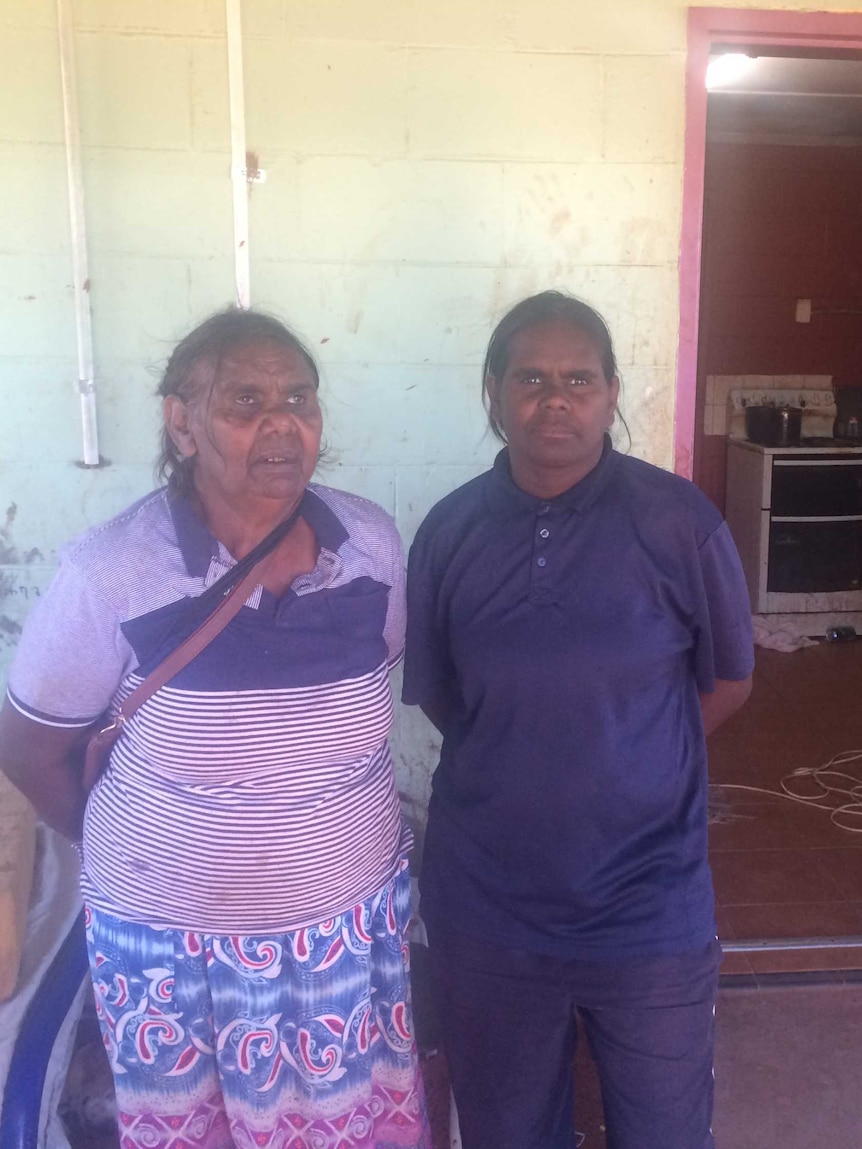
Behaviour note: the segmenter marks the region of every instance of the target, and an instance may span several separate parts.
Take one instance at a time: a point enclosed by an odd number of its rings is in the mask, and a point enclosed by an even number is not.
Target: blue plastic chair
[[[83,911],[76,919],[49,966],[25,1014],[11,1058],[0,1114],[0,1149],[38,1149],[40,1115],[47,1068],[58,1033],[73,1004],[87,973],[88,963],[84,930]]]

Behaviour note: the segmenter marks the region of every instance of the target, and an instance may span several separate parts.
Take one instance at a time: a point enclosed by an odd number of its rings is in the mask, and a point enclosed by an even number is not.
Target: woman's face
[[[210,387],[188,405],[175,397],[165,399],[164,413],[169,432],[183,455],[194,458],[194,483],[206,509],[227,505],[238,510],[249,508],[264,499],[292,505],[298,501],[315,468],[319,454],[322,420],[314,374],[302,354],[277,342],[266,341],[241,346],[224,355]]]
[[[604,434],[613,422],[619,387],[619,378],[606,379],[599,349],[588,333],[561,320],[523,329],[510,340],[508,367],[501,379],[488,379],[491,413],[507,438],[513,475],[520,487],[541,497],[551,498],[574,485],[597,464],[602,454]]]

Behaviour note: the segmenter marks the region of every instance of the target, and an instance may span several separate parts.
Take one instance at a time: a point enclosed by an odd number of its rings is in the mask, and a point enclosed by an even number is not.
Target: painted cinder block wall
[[[677,271],[682,185],[686,7],[672,0],[243,0],[247,141],[267,176],[251,193],[252,301],[285,316],[306,338],[322,363],[331,461],[321,478],[376,499],[394,514],[407,541],[434,500],[487,465],[494,453],[479,401],[479,363],[495,316],[524,294],[552,285],[579,293],[603,310],[615,336],[634,451],[663,466],[671,463],[678,299]],[[0,12],[0,380],[0,659],[6,664],[25,612],[50,577],[60,543],[150,489],[158,424],[154,390],[161,362],[188,327],[234,296],[226,45],[223,0],[74,0],[101,446],[105,467],[82,470],[55,0],[3,0]],[[420,806],[434,755],[434,741],[421,716],[400,714],[396,743],[402,787]]]

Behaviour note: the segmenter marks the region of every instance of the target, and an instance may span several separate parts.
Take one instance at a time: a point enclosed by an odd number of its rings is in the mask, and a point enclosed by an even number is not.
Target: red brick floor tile
[[[813,850],[819,861],[823,864],[837,885],[842,896],[849,901],[862,902],[862,852],[856,849],[839,848]]]
[[[597,1071],[591,1055],[583,1026],[579,1018],[578,1027],[578,1044],[574,1067],[575,1083],[575,1127],[584,1137],[582,1149],[604,1149],[606,1143],[603,1108],[600,1083]]]
[[[722,909],[734,932],[734,939],[764,937],[787,938],[791,937],[848,936],[862,933],[862,910],[860,904],[847,901],[817,901],[808,903],[798,902],[739,905]]]
[[[714,852],[711,861],[717,899],[722,906],[761,905],[779,903],[831,901],[843,900],[837,883],[815,851],[808,849],[783,849],[775,850]]]
[[[717,903],[715,910],[716,925],[719,938],[723,940],[728,940],[735,937],[735,927],[729,910]]]
[[[838,948],[840,949],[786,950],[748,954],[751,968],[754,974],[758,976],[782,973],[811,973],[827,971],[856,970],[862,967],[862,951],[854,948]]]
[[[445,1056],[440,1052],[422,1057],[420,1064],[425,1089],[428,1114],[432,1137],[432,1149],[450,1149],[449,1126],[450,1100],[450,1089]]]
[[[748,954],[742,953],[731,953],[725,952],[723,956],[719,971],[721,977],[732,976],[749,975],[753,973]]]
[[[709,826],[710,851],[781,849],[812,847],[862,850],[862,836],[837,826],[830,819],[830,810],[778,798],[748,801],[757,796],[720,786],[714,787],[711,800],[712,806],[723,820]]]

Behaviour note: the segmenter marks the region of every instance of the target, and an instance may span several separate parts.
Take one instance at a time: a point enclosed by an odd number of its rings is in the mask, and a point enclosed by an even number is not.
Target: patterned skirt
[[[412,1149],[428,1149],[430,1142],[412,1021],[409,986],[409,950],[403,938],[411,910],[407,866],[380,891],[341,916],[291,933],[251,936],[219,936],[126,923],[91,907],[87,910],[87,933],[97,1009],[115,1080],[122,1149]]]

